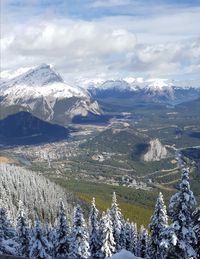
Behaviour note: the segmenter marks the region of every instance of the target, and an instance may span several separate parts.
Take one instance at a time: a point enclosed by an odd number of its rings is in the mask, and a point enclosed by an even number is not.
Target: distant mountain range
[[[105,116],[104,112],[121,112],[133,110],[135,105],[148,105],[149,103],[158,105],[176,105],[185,102],[191,101],[200,98],[200,84],[195,81],[175,81],[163,79],[126,78],[118,80],[104,80],[100,79],[79,81],[77,84],[71,85],[67,84],[61,76],[55,70],[51,65],[43,64],[33,68],[20,68],[16,71],[12,73],[2,72],[0,76],[3,76],[0,81],[0,103],[1,107],[0,116],[1,119],[11,114],[21,111],[26,111],[43,120],[66,126],[71,122],[77,121],[77,118],[81,118],[88,117],[97,119],[99,117]]]
[[[174,81],[159,79],[143,80],[142,78],[133,80],[129,79],[116,80],[98,81],[96,82],[92,81],[85,84],[86,89],[90,92],[93,98],[99,100],[99,99],[114,98],[133,98],[137,103],[142,101],[147,102],[152,102],[170,104],[176,104],[195,99],[200,97],[200,83],[193,81]]]
[[[36,144],[47,143],[67,139],[69,135],[69,130],[61,126],[49,123],[41,120],[35,117],[31,114],[27,112],[18,112],[20,113],[13,114],[2,120],[0,120],[0,145],[8,145],[12,146],[19,145],[25,145]]]
[[[129,78],[115,79],[110,79],[106,80],[98,78],[96,79],[92,79],[80,80],[77,82],[85,88],[87,89],[94,88],[103,88],[101,89],[113,88],[113,84],[114,84],[122,90],[128,88],[132,90],[143,89],[148,89],[153,92],[159,92],[167,88],[182,88],[180,89],[186,88],[184,89],[193,88],[200,88],[200,82],[196,80],[173,80],[157,78],[147,79],[140,77],[141,78],[137,78],[127,77]]]

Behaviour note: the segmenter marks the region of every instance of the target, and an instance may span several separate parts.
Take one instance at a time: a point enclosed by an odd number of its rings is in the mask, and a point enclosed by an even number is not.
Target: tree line
[[[156,202],[155,209],[150,221],[148,230],[141,226],[138,230],[136,223],[129,222],[129,220],[124,218],[119,207],[115,193],[113,193],[111,208],[100,214],[95,204],[95,199],[92,200],[90,210],[89,219],[85,221],[83,212],[79,204],[74,209],[73,219],[71,224],[63,202],[59,200],[59,210],[54,224],[46,223],[41,223],[38,217],[36,217],[34,225],[30,225],[25,208],[22,202],[19,203],[16,219],[14,223],[10,220],[4,207],[0,207],[0,254],[7,254],[25,256],[31,258],[54,258],[58,257],[83,258],[104,258],[109,257],[123,249],[125,249],[142,258],[153,259],[194,259],[200,258],[200,207],[196,207],[196,200],[190,188],[189,179],[189,167],[178,157],[179,166],[182,172],[181,180],[178,190],[171,198],[169,206],[167,211],[162,193],[160,193]]]

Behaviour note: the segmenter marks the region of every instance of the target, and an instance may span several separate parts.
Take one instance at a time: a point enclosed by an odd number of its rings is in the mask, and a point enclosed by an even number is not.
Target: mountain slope
[[[86,116],[88,112],[96,114],[100,113],[97,102],[93,101],[87,91],[79,87],[76,87],[66,84],[62,78],[50,65],[43,64],[39,66],[29,70],[28,71],[8,80],[3,80],[0,85],[0,95],[1,113],[1,117],[7,115],[9,108],[15,106],[16,112],[22,108],[40,118],[49,121],[53,121],[65,125],[76,115]]]
[[[41,120],[35,117],[31,114],[27,112],[18,112],[20,113],[13,114],[2,120],[0,120],[0,145],[21,145],[36,144],[48,142],[52,142],[68,138],[69,130],[61,126],[49,123]]]

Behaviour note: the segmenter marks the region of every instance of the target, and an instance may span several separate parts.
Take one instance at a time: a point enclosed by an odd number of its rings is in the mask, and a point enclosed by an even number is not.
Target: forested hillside
[[[36,213],[42,221],[47,220],[51,222],[55,219],[56,213],[55,207],[59,200],[59,198],[63,200],[65,204],[68,203],[68,208],[71,212],[72,195],[68,194],[59,186],[40,175],[28,170],[21,167],[7,164],[0,164],[0,204],[7,209],[12,220],[14,218],[18,209],[18,203],[20,199],[23,203],[25,208],[28,210],[30,219],[34,219]]]
[[[78,203],[75,207],[72,222],[70,220],[70,213],[65,210],[64,203],[59,201],[60,191],[64,202],[68,198],[57,186],[39,176],[38,179],[34,174],[31,178],[28,171],[15,167],[5,165],[1,166],[2,176],[2,202],[0,210],[0,254],[6,254],[24,256],[31,258],[55,258],[59,257],[82,258],[108,258],[124,249],[142,258],[155,259],[163,259],[167,258],[182,259],[195,259],[200,258],[200,207],[195,208],[197,204],[189,183],[189,169],[186,163],[181,160],[180,154],[178,154],[179,167],[182,172],[181,182],[177,191],[171,198],[168,209],[166,208],[163,195],[160,193],[157,199],[154,212],[150,220],[149,229],[145,229],[144,226],[139,226],[135,223],[130,221],[123,216],[119,207],[115,192],[113,195],[111,206],[107,211],[100,214],[95,204],[95,199],[93,199],[91,204],[89,218],[85,217],[81,207]],[[40,210],[44,210],[44,205],[49,211],[49,216],[56,215],[54,219],[54,224],[49,223],[49,218],[42,224],[37,215],[36,205]],[[27,207],[35,217],[34,224],[31,224],[27,215]],[[10,219],[9,214],[14,215],[12,207],[15,203],[18,209],[14,220]],[[60,205],[57,212],[56,205]],[[14,191],[18,194],[13,197]],[[17,203],[18,198],[22,200]],[[11,193],[6,196],[6,192]],[[23,186],[24,182],[28,185]]]

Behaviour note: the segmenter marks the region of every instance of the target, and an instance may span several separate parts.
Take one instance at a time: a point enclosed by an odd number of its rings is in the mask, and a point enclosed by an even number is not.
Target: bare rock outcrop
[[[156,139],[151,140],[149,143],[149,148],[147,152],[143,157],[144,161],[160,161],[162,159],[166,158],[168,154],[168,152],[165,146],[163,146],[159,140],[159,139],[156,138]]]

